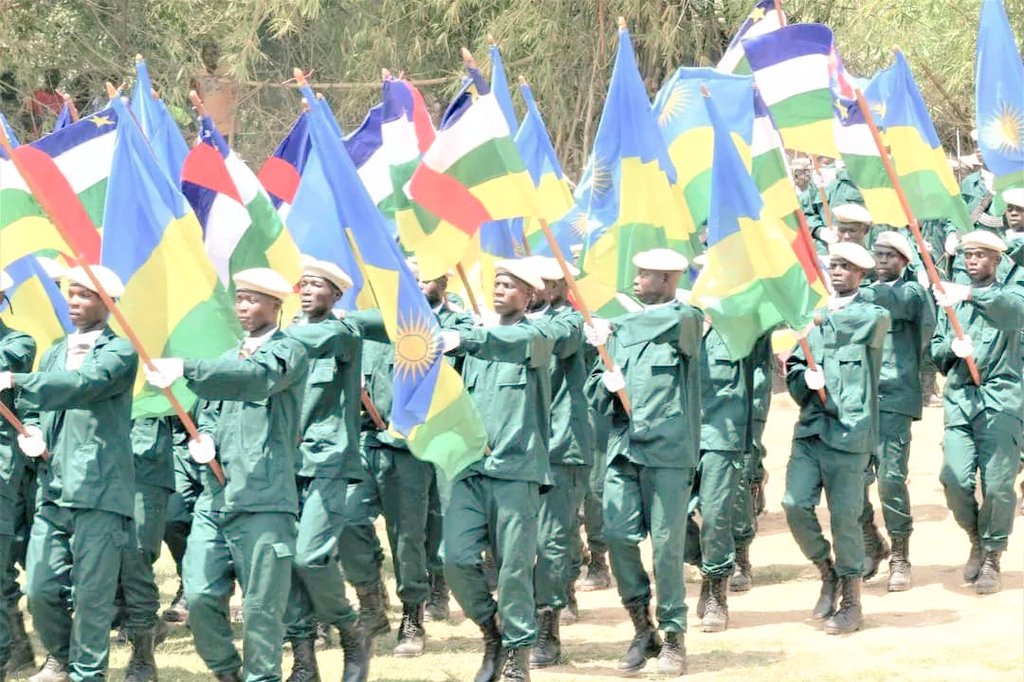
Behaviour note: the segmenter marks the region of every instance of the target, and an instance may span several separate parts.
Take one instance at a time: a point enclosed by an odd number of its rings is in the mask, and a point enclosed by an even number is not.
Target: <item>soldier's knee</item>
[[[25,590],[30,606],[34,605],[47,608],[53,608],[64,603],[66,593],[65,589],[57,580],[53,580],[50,576],[42,575],[39,572],[32,575],[25,586]]]
[[[973,474],[969,476],[961,476],[949,466],[943,466],[940,472],[939,479],[944,488],[949,492],[973,495],[976,485],[976,480]]]

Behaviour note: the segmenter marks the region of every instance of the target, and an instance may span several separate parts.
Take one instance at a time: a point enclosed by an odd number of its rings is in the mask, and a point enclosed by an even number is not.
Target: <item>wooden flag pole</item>
[[[874,140],[890,181],[908,221],[908,225],[914,237],[928,276],[936,291],[944,293],[944,288],[922,234],[919,225],[900,182],[890,157],[860,89],[855,89],[856,100]],[[964,332],[952,306],[946,306],[944,310],[958,339],[964,339]],[[980,374],[973,355],[964,358],[975,385],[981,386]]]
[[[22,422],[6,404],[0,401],[0,414],[16,431],[20,436],[30,436]],[[50,457],[49,451],[45,449],[40,457],[44,462],[49,461]]]
[[[151,370],[157,369],[138,337],[117,305],[99,281],[83,254],[76,253],[75,261],[81,266],[106,307],[121,327],[123,332],[138,354],[140,360]],[[72,243],[67,237],[67,230],[61,212],[53,205],[48,196],[32,174],[27,172],[20,160],[11,147],[5,131],[0,128],[0,146],[12,161],[28,187],[66,242]],[[199,440],[199,433],[191,417],[178,400],[169,387],[160,389],[193,440]],[[225,482],[224,473],[218,461],[214,459],[209,462],[210,469],[221,485]],[[113,90],[113,97],[118,95],[108,83],[108,94]]]
[[[456,270],[464,286],[470,305],[474,312],[478,317],[481,316],[481,310],[479,306],[474,293],[470,285],[468,277],[461,262],[456,264]]]
[[[63,100],[68,107],[72,122],[78,122],[80,117],[76,106],[73,100],[69,94],[63,92],[62,96]]]

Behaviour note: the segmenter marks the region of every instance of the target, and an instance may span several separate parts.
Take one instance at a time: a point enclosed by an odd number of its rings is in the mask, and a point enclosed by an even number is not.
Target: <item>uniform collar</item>
[[[270,338],[278,331],[278,327],[276,325],[264,334],[259,336],[248,336],[243,339],[241,347],[244,350],[250,355],[254,353]]]

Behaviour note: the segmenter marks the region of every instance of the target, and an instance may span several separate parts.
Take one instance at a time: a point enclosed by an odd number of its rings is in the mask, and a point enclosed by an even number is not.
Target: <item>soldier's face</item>
[[[870,227],[861,223],[839,222],[837,228],[838,242],[851,242],[863,245]]]
[[[447,277],[443,277],[432,280],[425,281],[419,280],[419,286],[421,290],[428,302],[432,307],[439,305],[443,300],[446,292],[447,282]]]
[[[993,250],[982,248],[965,248],[964,253],[965,269],[973,282],[984,282],[994,278],[998,264],[1001,258],[1001,254]]]
[[[250,333],[268,328],[275,325],[280,308],[281,302],[274,298],[260,293],[246,290],[236,291],[235,304],[236,315],[243,329]]]
[[[880,281],[887,282],[892,281],[898,278],[907,264],[906,258],[896,250],[886,246],[876,245],[873,250],[873,253],[876,264],[875,271]]]
[[[567,297],[567,285],[565,280],[544,280],[546,287],[546,296],[547,302],[554,306],[560,305],[566,301]]]
[[[69,316],[74,326],[81,332],[93,330],[103,325],[107,318],[109,312],[98,294],[78,284],[70,283],[68,289],[68,300]]]
[[[794,182],[800,190],[804,189],[810,184],[810,171],[802,169],[794,171]]]
[[[633,293],[635,298],[648,305],[666,302],[672,299],[675,295],[675,289],[680,273],[674,273],[643,269],[638,269],[633,282]]]
[[[534,296],[534,289],[524,282],[506,273],[500,273],[496,275],[494,284],[493,305],[495,312],[500,316],[506,316],[525,313]]]
[[[830,263],[829,272],[831,283],[837,294],[841,296],[849,295],[856,292],[860,285],[865,273],[861,268],[841,258],[832,258]]]
[[[314,276],[303,276],[299,281],[301,307],[304,314],[314,317],[322,316],[329,312],[341,297],[341,292],[325,279]]]
[[[1024,230],[1024,207],[1008,204],[1007,204],[1005,212],[1006,219],[1009,229],[1017,231]]]

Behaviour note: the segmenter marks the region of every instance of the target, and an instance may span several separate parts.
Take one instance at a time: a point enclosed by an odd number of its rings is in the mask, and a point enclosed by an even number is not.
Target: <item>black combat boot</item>
[[[882,561],[890,556],[890,548],[888,543],[878,530],[872,516],[862,526],[862,530],[865,552],[862,576],[864,580],[869,580],[876,575]]]
[[[823,561],[814,563],[820,572],[822,583],[820,594],[812,614],[815,620],[826,620],[835,613],[838,597],[838,591],[837,586],[838,580],[832,559],[829,558]]]
[[[497,623],[496,619],[493,615],[489,620],[479,625],[483,635],[484,653],[481,665],[474,678],[474,682],[497,682],[502,671],[502,635]]]
[[[8,675],[12,675],[23,669],[35,667],[35,660],[33,648],[25,628],[23,615],[18,608],[14,607],[8,609],[8,622],[11,640],[8,660],[5,670]]]
[[[423,625],[424,605],[420,604],[403,603],[403,611],[402,620],[398,633],[398,641],[393,653],[397,657],[416,657],[422,655],[424,650],[426,635]]]
[[[285,682],[319,682],[320,678],[317,660],[315,654],[315,639],[300,638],[302,639],[290,639],[293,656],[293,665],[291,674]]]
[[[686,655],[684,633],[666,633],[658,659],[658,674],[677,676],[685,675],[686,665]]]
[[[698,618],[703,618],[706,612],[706,606],[710,591],[710,582],[708,578],[702,576],[701,590],[696,607],[696,614]]]
[[[749,544],[736,545],[734,569],[729,585],[730,591],[737,592],[744,592],[750,590],[751,586],[751,567],[749,555]]]
[[[967,533],[971,544],[970,553],[963,570],[963,577],[965,582],[972,583],[978,579],[982,564],[983,556],[979,537],[976,531]]]
[[[845,576],[840,579],[842,597],[839,609],[834,615],[825,622],[825,630],[827,634],[848,634],[861,629],[863,622],[861,603],[861,594],[862,578],[858,576]]]
[[[595,591],[609,588],[611,584],[611,577],[608,565],[604,553],[593,553],[587,567],[587,575],[578,583],[577,588],[582,592]]]
[[[557,665],[560,658],[559,610],[545,607],[538,610],[537,617],[538,636],[530,654],[529,663],[530,668],[542,668]]]
[[[244,682],[240,672],[236,670],[228,672],[214,673],[217,682]]]
[[[443,575],[436,575],[432,574],[429,576],[430,582],[430,594],[425,609],[424,619],[428,622],[445,621],[448,619],[450,611],[449,606],[449,589],[447,584]]]
[[[660,636],[654,626],[647,603],[628,607],[628,612],[633,624],[635,634],[625,654],[620,660],[617,667],[621,671],[629,673],[637,672],[643,669],[648,659],[659,655],[662,647]]]
[[[179,578],[179,585],[175,596],[168,608],[164,611],[161,617],[165,622],[172,623],[182,623],[186,622],[188,614],[187,604],[184,596],[183,583]]]
[[[985,552],[983,560],[978,577],[975,583],[976,594],[991,594],[1000,591],[1000,552]]]
[[[729,617],[727,604],[728,578],[711,578],[707,580],[710,584],[704,615],[702,619],[701,627],[703,632],[721,632],[727,629]]]
[[[345,626],[339,626],[339,637],[343,652],[343,658],[344,664],[342,682],[364,682],[368,681],[372,643],[372,637],[365,632],[356,624]]]
[[[890,573],[887,588],[889,592],[899,592],[908,590],[912,587],[911,564],[909,560],[909,536],[892,537],[892,552],[890,560]]]
[[[158,678],[154,653],[156,636],[155,628],[130,634],[129,638],[132,648],[132,654],[127,666],[125,675],[124,682],[155,682]]]
[[[504,662],[500,679],[501,682],[529,682],[530,678],[528,661],[529,655],[528,648],[524,647],[508,648],[504,653]]]
[[[359,624],[370,637],[384,634],[390,631],[390,626],[382,600],[382,596],[378,582],[372,582],[367,584],[356,586],[356,590],[359,603],[359,613],[358,618]]]

